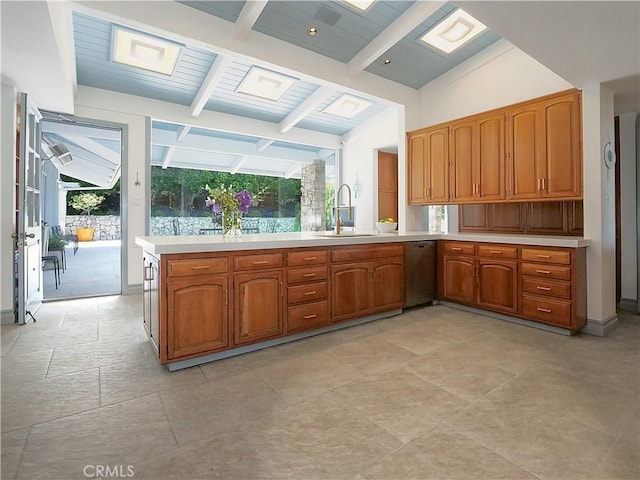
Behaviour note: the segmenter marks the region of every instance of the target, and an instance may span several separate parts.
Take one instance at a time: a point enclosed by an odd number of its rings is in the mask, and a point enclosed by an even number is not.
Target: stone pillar
[[[318,159],[301,168],[301,231],[321,231],[326,229],[326,210],[325,161]]]

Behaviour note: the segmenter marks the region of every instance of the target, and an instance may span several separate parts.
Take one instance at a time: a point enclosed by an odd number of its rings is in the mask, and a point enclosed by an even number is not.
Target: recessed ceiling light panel
[[[140,33],[122,29],[116,27],[114,30],[114,41],[112,51],[112,61],[156,72],[167,75],[171,75],[175,67],[180,50],[180,46],[176,44],[151,36]]]
[[[426,33],[420,40],[446,53],[450,53],[459,48],[484,31],[487,27],[463,10],[458,9],[449,16]]]
[[[324,109],[323,112],[325,113],[344,118],[351,119],[368,108],[373,103],[371,102],[354,96],[349,94],[344,94]]]
[[[236,90],[236,92],[254,96],[274,101],[278,101],[295,83],[297,79],[279,73],[253,66]]]
[[[343,0],[343,2],[356,9],[360,11],[365,12],[374,2],[375,4],[375,0]]]

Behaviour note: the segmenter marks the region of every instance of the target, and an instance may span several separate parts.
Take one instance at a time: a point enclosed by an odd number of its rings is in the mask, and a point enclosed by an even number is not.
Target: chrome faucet
[[[352,195],[350,187],[346,184],[341,184],[338,189],[336,193],[336,217],[335,234],[340,236],[341,230],[342,222],[340,214],[340,210],[345,208],[339,206],[340,198],[340,194],[342,187],[346,187],[349,195],[348,200],[348,220],[352,220]]]

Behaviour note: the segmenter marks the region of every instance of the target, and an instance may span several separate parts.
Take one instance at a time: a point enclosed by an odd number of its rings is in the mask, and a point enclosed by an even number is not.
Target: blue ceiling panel
[[[343,135],[356,126],[366,122],[374,116],[385,110],[386,105],[374,101],[365,97],[359,97],[372,102],[370,106],[352,119],[345,118],[330,114],[324,113],[323,110],[341,96],[344,92],[338,92],[322,103],[316,109],[297,124],[297,127],[329,133],[336,135]]]
[[[164,160],[168,147],[162,146],[152,145],[151,155],[151,159],[152,163],[157,164],[162,164],[163,160]]]
[[[237,88],[251,68],[251,64],[235,60],[229,66],[206,105],[206,109],[218,111],[235,115],[247,116],[261,120],[273,122],[279,122],[284,118],[319,87],[320,85],[299,79],[278,101],[274,101],[236,92]]]
[[[191,104],[216,57],[215,53],[188,47],[182,47],[173,75],[165,75],[111,61],[112,24],[110,22],[74,12],[73,17],[77,75],[78,84],[185,105]]]
[[[256,144],[260,139],[253,136],[245,135],[234,133],[215,130],[204,128],[194,127],[189,131],[189,135],[194,135],[217,139],[231,140],[244,142],[247,143]]]
[[[257,31],[315,52],[345,63],[351,59],[414,3],[410,1],[376,2],[364,13],[357,12],[340,1],[289,1],[285,2],[271,1],[266,6],[253,28]],[[314,36],[307,35],[310,27],[317,27],[319,33]]]
[[[203,1],[199,0],[197,1],[178,1],[178,2],[214,16],[218,17],[231,22],[235,22],[246,2],[241,0],[225,1],[221,0],[211,1]]]
[[[488,29],[465,45],[450,54],[442,52],[422,42],[420,38],[428,31],[458,8],[453,4],[448,2],[404,38],[382,55],[365,70],[369,72],[413,88],[420,88],[449,70],[473,56],[502,37]],[[387,65],[383,64],[385,59],[391,59],[391,64]]]

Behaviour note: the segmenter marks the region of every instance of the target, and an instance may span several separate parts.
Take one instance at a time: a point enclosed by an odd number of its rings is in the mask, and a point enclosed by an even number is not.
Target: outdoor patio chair
[[[74,256],[77,252],[79,247],[78,246],[78,239],[77,235],[73,234],[65,234],[63,229],[59,226],[55,226],[51,227],[51,233],[56,233],[62,235],[65,240],[73,244],[74,252]]]
[[[58,285],[60,282],[60,263],[57,255],[47,255],[48,252],[49,236],[50,231],[49,226],[43,226],[42,231],[42,256],[43,270],[46,262],[52,262],[54,269],[54,278],[55,288],[58,289]]]

